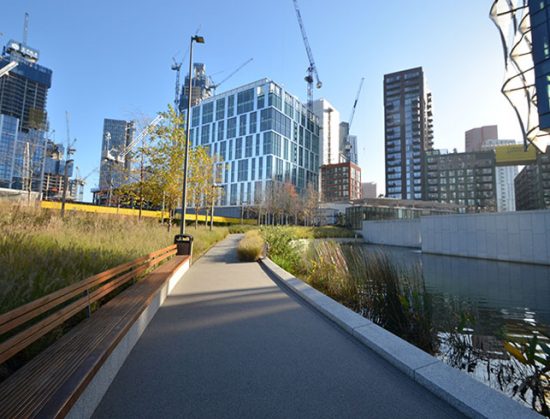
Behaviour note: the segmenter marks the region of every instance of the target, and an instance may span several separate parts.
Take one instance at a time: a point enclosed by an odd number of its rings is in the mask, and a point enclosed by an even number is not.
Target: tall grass
[[[265,242],[258,230],[252,230],[248,231],[240,241],[237,247],[237,253],[240,260],[243,261],[254,262],[261,258],[262,254],[263,254]]]
[[[82,279],[166,246],[172,244],[174,232],[170,233],[158,221],[146,219],[140,221],[135,217],[69,212],[62,220],[56,211],[0,204],[0,314]],[[203,228],[192,232],[195,237],[194,246],[194,256],[199,255],[227,234],[227,228],[217,228],[212,233]]]

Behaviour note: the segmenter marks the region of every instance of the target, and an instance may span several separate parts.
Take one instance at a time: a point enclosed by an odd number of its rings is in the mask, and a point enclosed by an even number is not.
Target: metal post
[[[186,131],[185,146],[184,169],[183,177],[182,198],[182,218],[180,228],[180,235],[185,234],[185,222],[187,199],[187,182],[188,162],[190,131],[190,121],[192,102],[192,82],[193,78],[192,74],[193,66],[193,42],[204,43],[204,38],[196,35],[191,37],[190,44],[189,72],[188,99],[188,103],[186,119]]]
[[[185,225],[187,190],[187,186],[188,156],[189,148],[190,126],[190,120],[192,96],[192,81],[193,79],[192,70],[193,42],[195,37],[191,37],[190,46],[189,71],[188,98],[188,102],[186,120],[186,132],[185,145],[184,168],[183,178],[182,197],[182,215],[180,229],[180,233],[181,235],[185,234]]]

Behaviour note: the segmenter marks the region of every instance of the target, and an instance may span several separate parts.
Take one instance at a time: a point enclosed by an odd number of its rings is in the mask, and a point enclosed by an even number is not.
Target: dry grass
[[[154,220],[139,220],[135,217],[69,212],[63,221],[55,211],[0,204],[0,290],[0,314],[75,282],[168,245],[172,244],[175,231],[168,233],[167,229]],[[214,243],[227,235],[227,228],[216,228],[213,232],[203,229],[193,230],[194,239],[194,256],[199,255]]]
[[[258,230],[252,230],[248,231],[240,241],[237,248],[237,253],[240,260],[250,262],[256,261],[261,258],[263,251],[265,242]]]

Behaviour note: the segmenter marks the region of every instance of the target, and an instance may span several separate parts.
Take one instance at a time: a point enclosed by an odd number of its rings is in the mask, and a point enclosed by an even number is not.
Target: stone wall
[[[466,214],[431,216],[413,220],[363,221],[362,235],[368,243],[421,248],[423,252],[428,253],[518,262],[545,264],[550,265],[550,210],[526,211],[500,213]]]

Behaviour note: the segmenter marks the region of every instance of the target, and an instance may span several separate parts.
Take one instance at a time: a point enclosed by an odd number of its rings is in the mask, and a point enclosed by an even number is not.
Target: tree
[[[313,221],[319,206],[319,193],[315,185],[311,183],[309,183],[306,188],[305,194],[303,198],[303,208],[304,224],[309,225],[313,224]]]
[[[205,147],[199,146],[190,150],[188,186],[190,201],[194,209],[195,215],[195,229],[198,225],[198,216],[201,209],[207,208],[212,201],[212,197],[214,181],[214,169],[215,159],[211,156]]]
[[[185,133],[183,117],[176,112],[172,106],[168,104],[168,111],[160,113],[164,118],[153,130],[151,134],[152,144],[147,149],[151,175],[144,182],[144,187],[150,194],[151,201],[157,204],[164,203],[168,211],[169,224],[168,229],[170,230],[175,211],[181,196],[183,177],[183,166],[185,155]]]

